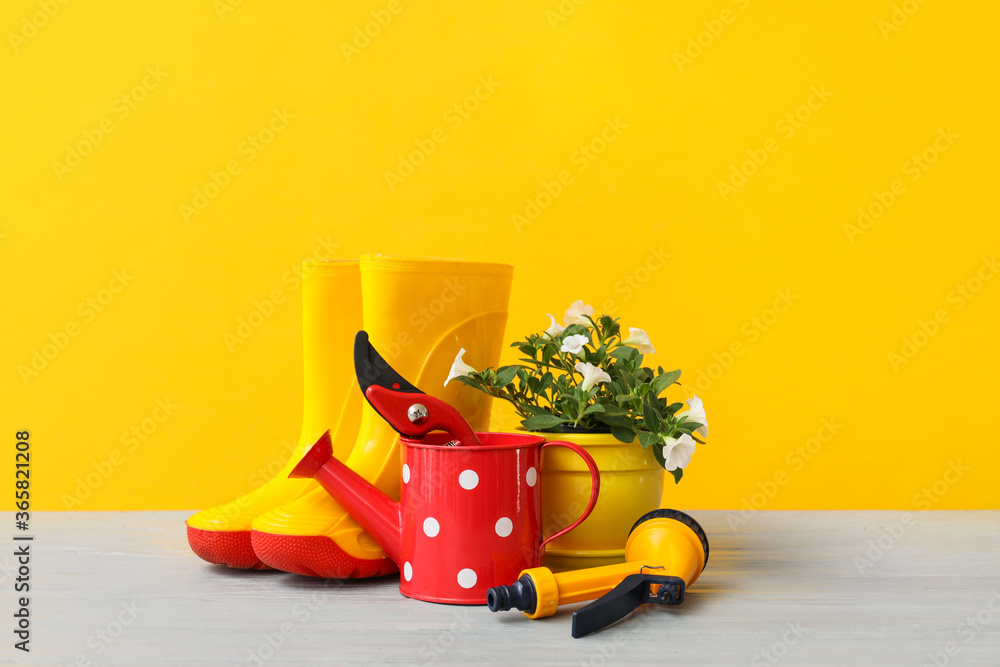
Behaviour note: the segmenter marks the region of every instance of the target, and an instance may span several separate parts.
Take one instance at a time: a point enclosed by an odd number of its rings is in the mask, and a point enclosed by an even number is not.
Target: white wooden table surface
[[[1000,665],[1000,511],[904,512],[761,512],[736,526],[733,512],[691,511],[710,535],[711,555],[708,567],[681,607],[651,607],[604,631],[576,641],[570,637],[570,606],[546,621],[530,621],[519,612],[493,614],[484,607],[457,607],[413,601],[399,596],[396,577],[338,583],[275,572],[236,571],[206,564],[189,552],[182,520],[191,512],[33,513],[30,573],[31,653],[14,649],[17,564],[12,513],[0,513],[0,539],[12,546],[0,550],[0,664],[89,665],[231,665],[460,664],[621,665],[673,663],[683,665]]]

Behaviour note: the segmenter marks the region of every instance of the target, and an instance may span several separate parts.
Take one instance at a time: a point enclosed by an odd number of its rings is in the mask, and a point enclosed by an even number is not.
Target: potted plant
[[[680,379],[681,371],[643,366],[643,355],[656,352],[645,331],[631,327],[624,336],[617,319],[606,315],[595,317],[593,308],[578,300],[566,310],[563,327],[550,314],[550,327],[511,344],[521,352],[520,363],[477,371],[463,362],[464,349],[458,353],[446,383],[453,379],[512,404],[526,430],[537,431],[551,440],[567,437],[588,450],[601,468],[601,494],[592,515],[575,530],[547,545],[547,564],[564,570],[620,562],[624,557],[624,544],[633,522],[642,514],[659,506],[664,469],[679,483],[700,439],[709,433],[702,401],[696,396],[684,403],[668,398],[669,389]],[[578,460],[555,448],[544,450],[542,468],[546,536],[558,531],[581,515],[589,492],[589,476]]]

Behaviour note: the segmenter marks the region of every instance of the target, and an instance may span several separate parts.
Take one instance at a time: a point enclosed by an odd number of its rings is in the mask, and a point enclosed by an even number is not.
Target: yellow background
[[[3,325],[0,428],[11,463],[15,430],[32,429],[33,508],[83,510],[201,508],[229,499],[258,483],[298,436],[301,400],[300,292],[293,270],[307,256],[352,258],[366,252],[456,257],[516,264],[507,340],[539,329],[579,297],[648,331],[658,351],[653,363],[680,368],[705,402],[712,434],[666,499],[680,508],[968,508],[998,507],[997,334],[1000,280],[985,280],[959,310],[955,291],[1000,250],[997,191],[998,5],[987,2],[915,2],[898,7],[892,32],[893,2],[522,2],[212,3],[45,2],[9,0],[1,11],[0,261]],[[283,301],[246,342],[230,351],[223,337],[277,289]],[[436,130],[446,139],[393,191],[384,176]],[[530,225],[518,231],[512,218],[566,169],[573,178]],[[873,224],[852,239],[845,229],[898,178],[905,189]],[[240,169],[202,211],[186,220],[181,209],[233,160]],[[80,331],[26,383],[18,369],[73,323]],[[778,149],[724,200],[718,185],[764,144]],[[914,182],[905,164],[949,130],[958,136]],[[112,128],[69,174],[52,166],[102,125]],[[158,398],[178,407],[132,450],[122,436],[155,416]],[[579,149],[598,138],[609,119],[626,127],[581,171]],[[271,123],[275,109],[293,116],[251,160],[244,142]],[[386,18],[362,49],[344,49],[370,21]],[[460,123],[446,113],[478,90],[482,98]],[[914,335],[922,345],[906,364],[890,360]],[[943,308],[947,321],[924,339],[917,332]],[[796,297],[784,313],[768,312],[781,289]],[[130,277],[121,293],[102,293],[118,270]],[[804,119],[790,136],[781,118],[797,112]],[[109,473],[79,493],[80,483],[100,468]],[[91,316],[85,302],[103,297],[112,300]],[[812,445],[808,462],[794,451]]]

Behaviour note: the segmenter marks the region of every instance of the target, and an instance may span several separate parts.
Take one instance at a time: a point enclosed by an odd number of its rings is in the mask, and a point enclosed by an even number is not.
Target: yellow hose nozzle
[[[543,566],[522,571],[518,580],[510,585],[491,588],[488,592],[487,603],[491,611],[504,611],[514,608],[521,610],[530,618],[535,619],[553,615],[560,605],[597,599],[594,603],[574,612],[572,636],[580,637],[600,629],[622,618],[644,603],[678,604],[683,601],[686,588],[695,582],[707,563],[709,552],[708,539],[703,529],[691,516],[677,510],[658,508],[640,517],[631,530],[625,547],[626,563],[565,572],[555,574]]]

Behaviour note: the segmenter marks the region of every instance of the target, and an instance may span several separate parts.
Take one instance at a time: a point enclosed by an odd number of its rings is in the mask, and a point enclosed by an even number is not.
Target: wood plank
[[[484,607],[458,607],[413,601],[398,595],[398,577],[356,581],[328,581],[275,572],[236,571],[203,563],[188,549],[182,520],[191,512],[33,513],[31,589],[32,650],[29,655],[13,649],[16,564],[13,545],[0,558],[0,586],[6,643],[0,650],[3,664],[183,665],[504,664],[519,662],[559,665],[711,664],[756,665],[934,665],[1000,665],[1000,511],[913,512],[909,524],[903,511],[760,512],[742,522],[737,512],[691,512],[710,534],[712,559],[680,608],[649,607],[620,624],[584,639],[570,638],[569,607],[550,619],[530,621],[517,611],[494,615]],[[3,512],[4,525],[13,526],[13,514]],[[948,657],[949,642],[958,653]]]

